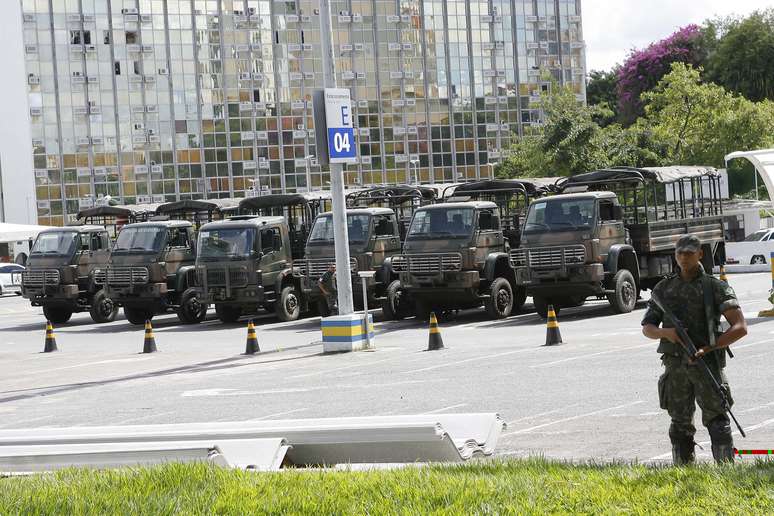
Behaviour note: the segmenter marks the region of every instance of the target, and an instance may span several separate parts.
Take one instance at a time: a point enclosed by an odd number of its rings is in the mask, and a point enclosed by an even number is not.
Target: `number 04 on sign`
[[[330,163],[356,163],[357,145],[355,139],[350,94],[350,90],[345,88],[327,88],[323,90],[324,107],[328,157]],[[315,124],[319,123],[320,118],[315,116]],[[320,105],[316,102],[315,109]]]

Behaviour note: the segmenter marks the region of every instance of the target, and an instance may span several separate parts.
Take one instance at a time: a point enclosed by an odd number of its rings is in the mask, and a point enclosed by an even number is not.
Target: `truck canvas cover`
[[[670,183],[693,178],[710,176],[715,177],[719,175],[716,169],[712,167],[690,166],[671,166],[669,167],[652,167],[640,168],[618,167],[603,169],[559,179],[556,184],[559,189],[565,189],[572,186],[588,185],[605,183],[646,182]]]

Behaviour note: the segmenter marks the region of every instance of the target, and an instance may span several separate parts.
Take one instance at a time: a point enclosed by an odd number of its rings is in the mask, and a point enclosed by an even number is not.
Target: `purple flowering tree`
[[[702,31],[698,25],[692,24],[680,29],[668,37],[652,44],[643,50],[633,50],[618,71],[616,86],[621,121],[627,125],[632,123],[643,113],[641,98],[641,94],[653,88],[663,76],[670,72],[672,62],[683,62],[699,67],[706,58],[706,53]]]

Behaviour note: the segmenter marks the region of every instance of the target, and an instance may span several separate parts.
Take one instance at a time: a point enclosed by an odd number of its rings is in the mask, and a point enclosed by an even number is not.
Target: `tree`
[[[732,151],[765,148],[774,144],[774,103],[766,101],[756,103],[734,94],[715,84],[702,82],[699,70],[682,63],[673,63],[671,72],[665,75],[653,91],[643,94],[645,116],[638,121],[638,127],[652,131],[654,138],[665,146],[664,158],[667,163],[704,165],[724,167],[724,156]],[[730,176],[732,191],[739,192],[744,185]]]
[[[602,128],[614,122],[618,116],[618,101],[616,91],[616,84],[617,68],[610,71],[591,71],[589,74],[589,80],[586,87],[586,91],[587,103],[591,106],[598,106],[600,110],[595,120]]]
[[[641,95],[655,86],[664,75],[669,73],[671,64],[675,62],[681,62],[697,65],[702,64],[706,57],[705,40],[700,28],[696,25],[689,25],[678,30],[667,38],[654,43],[642,50],[634,50],[619,69],[617,75],[617,84],[618,104],[621,121],[627,125],[633,123],[642,113]]]
[[[707,22],[708,30],[723,33],[708,57],[706,67],[706,78],[753,101],[758,101],[766,99],[774,100],[774,8],[763,11],[756,11],[745,19],[727,20],[723,22]]]

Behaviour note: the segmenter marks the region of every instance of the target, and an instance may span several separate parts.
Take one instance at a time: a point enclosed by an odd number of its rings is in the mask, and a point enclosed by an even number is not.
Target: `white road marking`
[[[245,421],[250,422],[259,421],[272,418],[277,416],[281,416],[299,412],[305,411],[309,410],[306,408],[298,408],[300,409],[295,409],[287,411],[270,414],[260,417],[247,420]]]
[[[765,404],[746,409],[740,412],[741,413],[747,413],[763,409],[768,407],[774,405],[774,402],[770,402]]]
[[[592,334],[590,337],[594,338],[595,337],[606,337],[626,335],[638,335],[642,333],[641,329],[640,330],[633,331],[613,332],[611,333],[609,332]]]
[[[93,362],[82,363],[73,365],[34,371],[24,371],[24,376],[30,375],[47,373],[52,371],[56,371],[89,366],[111,363],[132,362],[149,360],[153,358],[146,355],[146,357],[139,356],[137,357],[118,359],[105,360]]]
[[[584,359],[600,355],[614,353],[620,353],[631,350],[649,347],[656,347],[655,341],[640,345],[624,348],[614,349],[593,353],[576,356],[550,362],[543,363],[541,364],[531,365],[530,368],[537,368],[550,366],[571,361]]]
[[[542,424],[519,430],[502,434],[502,437],[526,433],[556,424],[575,420],[599,414],[605,412],[620,409],[646,402],[643,400],[636,401],[616,406],[598,410],[565,418]]]
[[[462,404],[458,404],[445,407],[431,411],[428,411],[421,414],[431,414],[440,413],[449,410],[462,407],[467,406],[467,403],[460,403]]]
[[[573,405],[569,407],[560,408],[532,415],[517,419],[506,423],[507,426],[509,426],[519,422],[544,416],[563,411],[578,405]]]
[[[51,418],[56,416],[50,414],[49,415],[28,419],[24,420],[16,421],[6,424],[0,425],[0,428],[19,428],[18,424],[27,424],[32,422],[39,421]]]
[[[296,388],[276,389],[256,391],[248,391],[233,389],[224,389],[220,388],[185,391],[181,394],[181,397],[201,397],[224,396],[264,395],[265,394],[281,394],[307,392],[324,388],[328,386],[323,387],[315,388]]]
[[[320,371],[316,371],[311,373],[306,373],[298,375],[289,376],[288,378],[294,379],[299,378],[305,378],[315,376],[324,375],[328,375],[334,372],[376,364],[390,360],[394,360],[394,358],[388,358],[369,362],[359,363],[332,369],[328,369]]]
[[[407,374],[428,371],[469,362],[494,358],[514,354],[534,351],[534,349],[531,348],[527,349],[523,349],[510,351],[501,353],[482,356],[451,362],[439,364],[432,366],[414,370],[405,371],[402,373]]]

